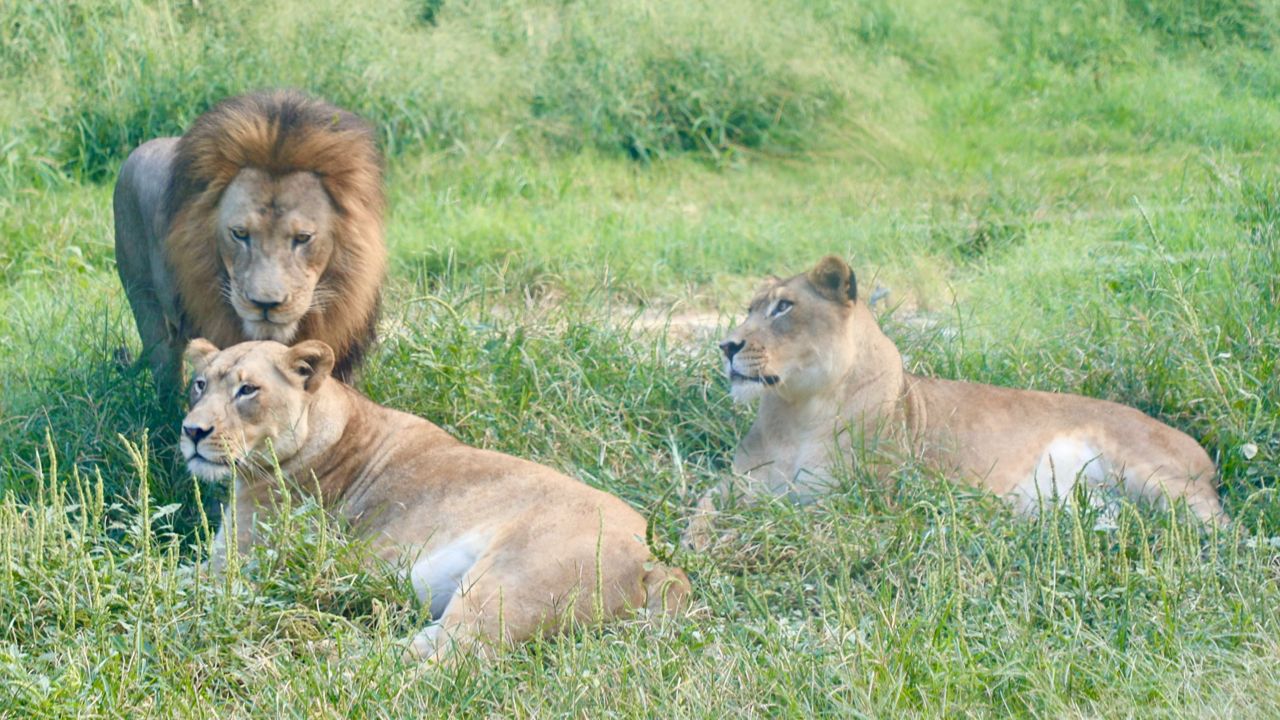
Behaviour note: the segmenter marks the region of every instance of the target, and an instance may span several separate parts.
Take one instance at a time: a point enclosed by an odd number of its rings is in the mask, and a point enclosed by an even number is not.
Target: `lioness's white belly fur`
[[[467,576],[483,553],[489,539],[488,535],[467,534],[457,539],[414,562],[409,571],[410,582],[419,600],[430,603],[430,611],[433,619],[437,620],[442,617],[448,605],[460,591],[464,592],[471,583],[467,582]]]
[[[1084,482],[1095,499],[1108,483],[1108,468],[1098,449],[1082,439],[1067,437],[1058,437],[1044,449],[1031,475],[1016,486],[1006,497],[1021,512],[1032,515],[1045,505],[1066,503],[1071,500],[1075,486],[1080,482]]]

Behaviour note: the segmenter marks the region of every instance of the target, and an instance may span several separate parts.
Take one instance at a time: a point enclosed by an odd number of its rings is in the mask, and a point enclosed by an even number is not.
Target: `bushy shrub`
[[[803,41],[793,36],[796,28],[764,21],[767,9],[748,3],[678,3],[650,6],[629,2],[579,6],[566,13],[563,37],[553,46],[535,91],[534,112],[551,123],[552,134],[572,146],[587,145],[623,150],[640,160],[682,151],[698,151],[717,157],[736,147],[795,146],[806,130],[838,107],[842,98],[837,79],[805,65],[804,46],[822,42],[818,32]]]
[[[937,3],[923,0],[795,0],[794,12],[809,14],[830,36],[835,46],[848,53],[878,60],[893,58],[915,71],[931,74],[948,74],[973,69],[972,57],[984,54],[973,46],[985,44],[990,33],[977,22],[978,15],[958,3]]]
[[[1260,49],[1269,49],[1273,47],[1280,28],[1280,8],[1267,0],[1126,0],[1127,10],[1144,28],[1158,31],[1170,43],[1196,42],[1208,46],[1218,45],[1225,41],[1243,41]]]
[[[1110,0],[1083,0],[1075,3],[1028,3],[1012,2],[1005,6],[997,6],[991,10],[991,21],[999,29],[1003,46],[1010,54],[1021,59],[1020,70],[1028,74],[1038,73],[1047,65],[1097,74],[1111,68],[1129,63],[1148,46],[1123,8]]]

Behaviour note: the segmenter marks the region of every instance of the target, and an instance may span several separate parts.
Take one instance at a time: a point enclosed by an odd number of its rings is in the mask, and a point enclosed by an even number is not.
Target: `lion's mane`
[[[275,176],[306,170],[317,175],[337,212],[334,251],[316,286],[316,297],[328,300],[310,308],[299,324],[297,339],[322,339],[334,349],[338,360],[334,373],[346,380],[374,339],[387,257],[383,233],[383,164],[372,126],[349,112],[293,90],[250,93],[223,101],[199,117],[177,144],[169,183],[165,190],[164,213],[169,227],[164,250],[181,299],[182,310],[203,335],[224,346],[244,340],[237,315],[225,298],[227,278],[216,248],[216,220],[223,193],[242,168],[253,167]]]

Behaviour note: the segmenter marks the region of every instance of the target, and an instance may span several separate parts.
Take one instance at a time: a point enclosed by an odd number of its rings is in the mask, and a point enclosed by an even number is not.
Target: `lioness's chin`
[[[299,323],[296,321],[288,323],[277,323],[241,318],[246,335],[254,340],[263,341],[274,341],[284,344],[290,344],[297,332]]]
[[[188,469],[195,477],[211,482],[221,481],[231,475],[231,467],[228,463],[214,462],[201,457],[194,456],[186,459]]]
[[[763,394],[765,389],[765,385],[757,381],[746,380],[742,379],[733,379],[730,383],[730,395],[734,402],[743,404],[753,402]]]

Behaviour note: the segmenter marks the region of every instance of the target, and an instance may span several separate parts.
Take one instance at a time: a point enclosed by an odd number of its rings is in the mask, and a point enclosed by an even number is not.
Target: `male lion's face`
[[[290,348],[275,342],[244,342],[221,351],[202,338],[191,341],[186,354],[196,370],[191,386],[191,409],[183,421],[179,447],[191,473],[212,482],[228,476],[234,466],[242,472],[270,469],[273,456],[282,463],[293,457],[306,442],[311,426],[309,414],[310,398],[332,369],[334,356],[330,346],[320,341],[307,341]]]
[[[856,283],[852,273],[842,260],[829,256],[811,271],[785,280],[771,278],[750,302],[747,318],[720,343],[733,398],[740,402],[749,401],[769,390],[789,400],[799,400],[829,388],[849,366],[853,351],[850,323],[853,304],[856,300]]]
[[[273,177],[255,168],[244,168],[228,186],[219,205],[217,230],[219,255],[229,278],[227,298],[241,319],[248,337],[287,343],[294,337],[300,320],[310,310],[322,311],[333,299],[316,292],[318,282],[332,255],[334,244],[332,232],[335,210],[317,175],[306,171]]]

